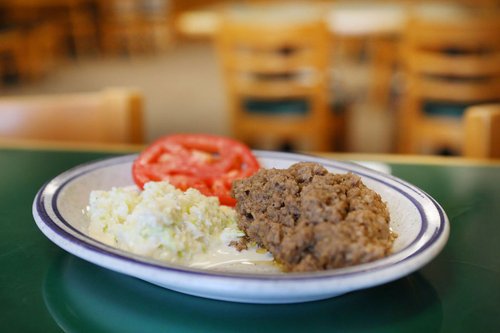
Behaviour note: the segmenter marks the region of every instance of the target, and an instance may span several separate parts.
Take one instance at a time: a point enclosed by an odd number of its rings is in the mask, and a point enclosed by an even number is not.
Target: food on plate
[[[234,209],[219,205],[218,198],[205,196],[195,189],[180,190],[166,182],[147,182],[141,192],[137,187],[114,188],[109,191],[91,191],[88,212],[90,218],[89,231],[90,236],[109,245],[137,254],[175,263],[189,263],[196,255],[204,253],[211,247],[221,242],[228,243],[242,235],[236,225]]]
[[[132,172],[135,183],[141,188],[149,181],[167,181],[176,187],[182,190],[193,188],[208,196],[217,196],[222,205],[234,206],[236,202],[230,195],[231,185],[234,180],[247,177],[255,173],[260,167],[256,158],[248,147],[242,143],[228,138],[218,136],[198,134],[176,134],[160,138],[143,151],[133,163]]]
[[[278,262],[270,271],[276,272],[278,267],[284,271],[316,271],[366,263],[386,256],[391,250],[394,237],[389,227],[389,212],[380,195],[366,187],[358,176],[351,174],[331,174],[321,164],[306,162],[297,163],[286,169],[262,169],[250,149],[242,143],[223,137],[204,135],[179,134],[163,137],[144,150],[133,163],[132,174],[137,187],[114,188],[109,191],[91,191],[89,206],[89,234],[104,243],[133,253],[165,261],[201,268],[214,268],[222,265],[240,263],[254,265],[258,262]]]
[[[232,194],[237,201],[238,226],[245,232],[247,238],[258,243],[271,252],[277,262],[287,271],[297,272],[322,270],[342,267],[365,263],[384,257],[390,253],[394,238],[389,227],[390,216],[386,205],[378,194],[365,186],[359,177],[351,173],[343,174],[332,174],[318,163],[303,162],[292,165],[289,169],[262,169],[249,178],[237,180],[233,183]],[[245,248],[243,243],[239,248]]]

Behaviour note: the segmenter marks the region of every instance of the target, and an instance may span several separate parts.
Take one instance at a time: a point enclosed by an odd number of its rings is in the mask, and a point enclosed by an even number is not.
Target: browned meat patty
[[[238,225],[246,234],[248,239],[255,241],[272,253],[276,261],[282,265],[285,271],[315,271],[354,265],[369,262],[386,256],[391,250],[393,239],[389,226],[389,211],[379,195],[364,185],[359,177],[353,174],[333,174],[317,163],[303,162],[292,165],[289,169],[262,169],[253,176],[233,183],[232,194],[237,200]]]

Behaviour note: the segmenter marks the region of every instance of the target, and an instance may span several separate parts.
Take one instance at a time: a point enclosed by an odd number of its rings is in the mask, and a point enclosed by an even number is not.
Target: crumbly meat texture
[[[389,226],[389,212],[380,195],[365,186],[359,177],[351,173],[343,174],[331,174],[320,163],[303,162],[292,165],[289,169],[262,169],[251,177],[233,182],[232,195],[237,201],[236,208],[239,228],[244,231],[249,239],[256,242],[272,253],[276,261],[282,265],[284,270],[298,272],[323,270],[348,266],[369,262],[386,256],[391,250],[393,239]]]

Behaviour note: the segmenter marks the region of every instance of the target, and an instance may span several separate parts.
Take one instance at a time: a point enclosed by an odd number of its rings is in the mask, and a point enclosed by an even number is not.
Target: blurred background
[[[300,3],[295,1],[134,0],[0,0],[0,98],[37,95],[53,95],[100,91],[112,87],[129,87],[139,90],[143,97],[144,144],[166,134],[182,132],[207,133],[239,137],[237,113],[220,42],[226,16],[264,25],[291,24],[319,18],[327,29],[328,58],[327,69],[320,71],[327,83],[321,96],[333,118],[329,120],[336,126],[320,128],[332,134],[321,145],[295,143],[296,139],[283,133],[284,138],[255,141],[241,137],[254,147],[283,150],[306,149],[353,152],[445,154],[460,154],[464,138],[460,124],[464,110],[471,105],[499,102],[499,53],[500,33],[498,26],[499,1],[492,0],[434,1],[404,0],[396,1],[309,1]],[[473,22],[475,27],[489,21],[478,29],[483,33],[480,37],[468,36],[464,51],[458,47],[463,32],[455,31],[452,44],[440,45],[440,38],[423,47],[427,53],[421,56],[414,56],[411,50],[418,44],[418,39],[431,40],[441,32],[451,30],[438,24],[455,21]],[[415,94],[424,84],[411,76],[419,73],[433,80],[442,73],[449,84],[467,74],[466,84],[481,82],[479,90],[488,94],[464,96],[463,90],[448,86],[440,96]],[[446,119],[426,132],[417,132],[424,126],[423,117],[416,109]],[[429,52],[439,50],[460,62],[440,73],[450,62],[432,56]],[[437,24],[429,28],[412,25],[417,19],[430,20]],[[436,142],[414,143],[415,138],[429,138],[437,136]],[[484,64],[470,58],[476,50],[484,60]],[[279,101],[281,109],[290,103],[280,95]],[[421,90],[435,92],[442,89],[435,85]],[[411,31],[426,31],[427,37],[415,36]],[[455,74],[452,70],[471,67],[470,71]],[[279,51],[287,57],[293,53],[282,47]],[[271,116],[279,120],[287,110]],[[249,103],[262,108],[259,100]],[[269,127],[266,132],[280,132]],[[466,24],[453,24],[464,29]]]

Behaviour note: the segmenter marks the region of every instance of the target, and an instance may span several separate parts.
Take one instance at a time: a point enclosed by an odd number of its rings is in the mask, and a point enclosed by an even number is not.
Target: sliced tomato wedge
[[[201,134],[177,134],[163,137],[157,140],[144,150],[133,163],[132,170],[133,179],[141,189],[146,182],[166,180],[176,187],[183,190],[190,188],[195,188],[205,195],[218,197],[221,204],[234,206],[236,202],[230,195],[231,185],[234,180],[244,178],[252,175],[261,167],[250,149],[243,143],[225,137]]]

